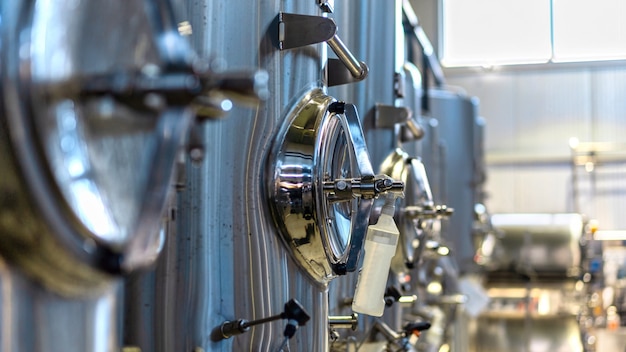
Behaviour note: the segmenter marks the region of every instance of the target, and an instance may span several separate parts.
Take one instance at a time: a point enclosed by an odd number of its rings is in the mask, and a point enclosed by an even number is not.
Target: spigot
[[[310,317],[302,305],[296,299],[291,299],[285,304],[283,313],[276,315],[251,321],[240,319],[232,321],[226,321],[219,326],[213,329],[211,336],[211,340],[215,342],[235,336],[249,331],[250,327],[261,324],[277,320],[284,319],[288,321],[283,334],[286,338],[292,338],[299,326],[304,326]]]
[[[323,190],[327,193],[330,200],[343,201],[358,197],[369,199],[375,198],[382,194],[390,192],[398,194],[402,197],[404,189],[404,183],[400,181],[396,181],[385,175],[375,175],[377,176],[343,179],[338,179],[331,181],[325,181],[323,184]]]

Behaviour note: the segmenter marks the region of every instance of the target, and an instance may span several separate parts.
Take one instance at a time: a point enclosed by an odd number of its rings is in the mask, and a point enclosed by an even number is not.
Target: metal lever
[[[356,81],[360,81],[366,78],[366,77],[369,72],[369,68],[365,63],[358,60],[353,55],[337,35],[336,34],[326,42],[329,46],[337,56],[340,61],[344,64],[352,76]]]
[[[304,326],[310,317],[301,304],[296,299],[292,299],[286,303],[285,302],[284,311],[280,314],[265,318],[249,321],[244,319],[240,319],[233,321],[226,321],[212,331],[211,336],[212,341],[216,342],[249,331],[250,327],[277,320],[283,319],[287,319],[288,323],[285,329],[284,334],[285,337],[290,338],[295,334],[298,326]]]
[[[404,183],[400,181],[396,181],[385,175],[377,175],[373,177],[367,177],[343,179],[338,179],[331,181],[324,181],[323,186],[324,192],[328,193],[328,199],[336,201],[343,201],[352,199],[355,197],[360,197],[366,199],[370,199],[375,198],[381,194],[390,192],[402,194],[404,190]]]
[[[328,64],[328,86],[332,86],[360,81],[366,78],[369,72],[368,65],[355,58],[355,57],[336,34],[337,28],[336,24],[332,19],[325,17],[301,15],[280,12],[278,16],[279,29],[278,31],[279,35],[278,46],[280,50],[285,50],[297,48],[308,45],[326,42],[337,56],[339,60],[329,59]]]

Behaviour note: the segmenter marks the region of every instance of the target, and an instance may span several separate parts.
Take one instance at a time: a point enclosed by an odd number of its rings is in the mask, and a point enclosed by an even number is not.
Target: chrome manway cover
[[[423,230],[430,227],[436,212],[430,187],[424,166],[419,159],[411,157],[401,149],[397,148],[384,160],[381,166],[381,172],[389,175],[394,179],[403,181],[405,186],[404,198],[399,200],[395,217],[401,236],[398,249],[402,254],[402,258],[395,258],[393,260],[404,259],[404,266],[410,267],[417,261],[419,255],[416,251],[420,243],[425,241]],[[393,265],[394,271],[398,271],[399,265]]]
[[[295,259],[314,281],[324,285],[333,277],[356,269],[364,235],[367,229],[373,197],[351,195],[347,197],[333,197],[331,192],[325,190],[325,184],[332,180],[375,179],[357,113],[353,105],[341,103],[326,95],[320,89],[315,89],[304,96],[289,113],[270,156],[269,165],[271,171],[268,188],[271,209],[280,234]]]
[[[0,4],[0,56],[0,216],[0,253],[34,276],[46,286],[63,294],[80,294],[102,286],[111,276],[153,263],[163,243],[161,230],[162,213],[171,189],[173,172],[194,115],[186,106],[174,104],[157,89],[143,95],[135,90],[131,94],[93,93],[88,88],[99,78],[111,76],[111,91],[132,83],[132,75],[124,76],[124,72],[140,72],[151,77],[169,63],[159,54],[157,34],[168,35],[172,45],[179,33],[155,33],[147,15],[144,0],[113,3],[97,1],[8,1]],[[123,76],[131,80],[120,81]]]

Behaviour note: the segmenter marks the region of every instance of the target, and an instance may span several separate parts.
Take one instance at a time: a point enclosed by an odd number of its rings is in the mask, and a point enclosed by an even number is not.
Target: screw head
[[[331,103],[328,109],[329,112],[339,114],[343,114],[345,111],[345,105],[346,103],[342,101]]]

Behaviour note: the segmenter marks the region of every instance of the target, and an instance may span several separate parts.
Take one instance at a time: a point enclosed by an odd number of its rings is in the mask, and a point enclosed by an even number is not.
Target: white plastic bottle
[[[395,253],[399,235],[399,231],[393,217],[395,209],[395,195],[389,194],[377,223],[368,227],[364,248],[365,252],[363,263],[358,279],[352,306],[353,311],[359,313],[378,317],[382,316],[385,307],[384,296],[392,258]]]

